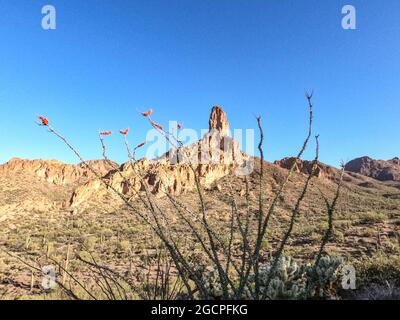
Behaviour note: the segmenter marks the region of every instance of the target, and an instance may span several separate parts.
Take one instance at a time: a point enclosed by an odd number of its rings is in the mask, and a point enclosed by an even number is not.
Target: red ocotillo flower
[[[41,125],[46,126],[48,126],[49,122],[47,118],[43,116],[38,116],[39,120],[40,118],[41,124]]]
[[[104,131],[99,133],[101,134],[99,135],[111,135],[112,133],[112,131]]]
[[[148,116],[152,115],[153,111],[154,110],[150,109],[149,110],[145,112],[141,112],[141,113],[144,117],[148,117]]]
[[[179,130],[183,129],[183,126],[180,122],[179,124],[178,122],[177,127]]]
[[[129,128],[128,128],[124,130],[120,130],[119,132],[123,135],[127,135],[129,131]]]
[[[145,141],[137,145],[135,149],[142,147],[148,142]]]
[[[163,129],[162,125],[159,124],[154,122],[151,122],[152,125],[162,131],[163,131]]]

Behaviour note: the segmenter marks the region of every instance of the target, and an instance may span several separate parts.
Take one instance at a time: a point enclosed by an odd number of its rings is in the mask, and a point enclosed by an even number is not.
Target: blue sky
[[[311,88],[315,91],[315,132],[321,135],[321,160],[337,166],[339,161],[365,155],[385,159],[399,155],[400,83],[400,2],[396,0],[341,1],[331,0],[157,0],[136,1],[110,0],[47,0],[0,0],[0,111],[0,164],[15,156],[26,158],[55,158],[70,162],[77,162],[69,150],[52,136],[34,124],[35,114],[43,114],[81,150],[86,159],[101,158],[97,129],[116,130],[130,126],[132,144],[143,141],[148,126],[136,111],[153,107],[158,122],[166,124],[170,120],[182,121],[186,127],[198,129],[207,127],[210,108],[215,104],[223,105],[233,128],[255,128],[254,114],[263,115],[265,130],[265,151],[268,161],[296,154],[307,129],[307,108],[303,90]],[[41,28],[41,7],[46,4],[53,4],[57,11],[57,30],[46,31]],[[341,8],[347,3],[357,8],[357,30],[342,30],[341,25]],[[115,136],[110,139],[110,157],[119,161],[126,161],[120,137]],[[305,157],[312,158],[312,148]]]

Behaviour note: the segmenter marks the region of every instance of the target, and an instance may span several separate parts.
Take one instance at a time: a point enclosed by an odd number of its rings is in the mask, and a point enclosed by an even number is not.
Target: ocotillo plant
[[[284,192],[295,170],[296,161],[294,161],[269,203],[264,200],[264,153],[263,148],[264,138],[261,117],[256,117],[260,136],[258,147],[260,158],[260,164],[258,182],[257,212],[251,217],[250,189],[246,178],[245,209],[242,213],[234,198],[232,199],[230,221],[222,235],[210,221],[209,210],[206,205],[206,194],[202,186],[197,164],[191,162],[191,157],[187,154],[187,164],[194,176],[195,192],[198,200],[199,208],[190,208],[167,190],[161,190],[174,209],[179,222],[189,230],[194,242],[200,246],[201,254],[205,257],[203,265],[193,261],[189,253],[180,245],[179,236],[171,227],[169,217],[163,209],[158,200],[152,193],[142,173],[136,170],[133,175],[140,180],[144,191],[138,191],[130,184],[130,177],[126,176],[121,168],[113,164],[108,158],[105,137],[111,135],[112,131],[100,131],[99,136],[104,160],[112,165],[125,184],[134,193],[134,198],[127,196],[119,191],[90,165],[64,136],[57,132],[46,117],[39,116],[39,125],[45,127],[67,145],[84,165],[112,192],[118,196],[129,210],[145,224],[149,226],[164,247],[167,254],[157,260],[158,270],[153,284],[148,276],[146,285],[141,287],[140,297],[150,299],[164,298],[211,299],[242,299],[313,298],[318,290],[333,279],[339,265],[338,260],[324,256],[324,249],[332,234],[334,214],[342,185],[343,169],[334,198],[331,202],[323,195],[327,210],[328,226],[313,264],[299,266],[283,255],[303,202],[315,173],[319,155],[319,135],[315,136],[316,145],[315,158],[311,169],[292,210],[288,226],[272,257],[266,262],[262,244],[266,238],[270,220],[275,213],[279,200]],[[126,283],[132,291],[138,292],[137,283],[96,262],[92,255],[91,259],[79,259],[96,273],[105,298],[114,299],[130,298],[126,291]],[[153,120],[153,109],[141,113],[147,120],[151,127],[158,131],[176,150],[186,152],[183,143],[173,134],[165,130],[162,125]],[[313,113],[312,92],[306,95],[309,112],[309,120],[307,134],[295,160],[302,157],[311,139],[313,130]],[[127,138],[130,129],[124,129],[119,132],[123,137],[130,163],[135,168],[135,154],[137,149],[144,146],[145,142],[140,143],[131,151]],[[235,254],[233,248],[234,239],[240,239],[240,254]],[[139,201],[147,211],[138,210],[132,201]],[[325,280],[321,282],[318,275],[330,270]],[[80,298],[69,288],[65,288],[72,298]],[[176,275],[171,275],[171,266],[178,271]],[[69,275],[67,268],[63,268],[65,273]]]

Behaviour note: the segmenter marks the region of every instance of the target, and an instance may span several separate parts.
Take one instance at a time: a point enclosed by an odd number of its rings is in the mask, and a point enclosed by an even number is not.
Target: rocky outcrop
[[[0,173],[5,172],[11,173],[22,172],[26,174],[31,174],[51,183],[58,185],[62,185],[78,183],[82,183],[90,179],[95,177],[92,171],[87,168],[85,164],[66,164],[57,160],[27,160],[18,158],[14,158],[0,166]],[[107,174],[112,168],[110,164],[102,160],[93,160],[86,163],[102,176]]]
[[[211,111],[211,114],[209,120],[209,130],[210,132],[214,130],[219,131],[222,135],[227,136],[229,135],[229,129],[230,131],[229,122],[227,116],[225,112],[222,108],[218,106],[214,106]]]
[[[351,172],[357,173],[382,181],[400,181],[400,158],[396,157],[390,160],[375,160],[367,156],[355,159],[349,162],[345,166],[345,170]]]
[[[286,169],[290,169],[294,163],[294,171],[298,173],[308,174],[312,173],[313,161],[303,160],[292,157],[288,157],[274,162],[274,164]],[[322,163],[318,162],[316,168],[314,172],[314,176],[321,178],[330,178],[334,177],[337,173],[337,169]]]
[[[219,107],[213,107],[209,119],[210,130],[196,143],[178,148],[172,149],[161,157],[155,160],[142,159],[133,163],[129,162],[124,164],[117,170],[111,171],[104,179],[104,183],[97,179],[92,180],[81,186],[74,191],[70,204],[74,207],[78,206],[93,196],[102,197],[110,186],[120,193],[132,198],[146,190],[157,196],[163,196],[167,193],[177,195],[193,190],[196,186],[195,176],[199,178],[199,183],[206,188],[211,186],[214,182],[244,165],[249,157],[240,151],[239,143],[229,136],[229,124],[225,111]]]

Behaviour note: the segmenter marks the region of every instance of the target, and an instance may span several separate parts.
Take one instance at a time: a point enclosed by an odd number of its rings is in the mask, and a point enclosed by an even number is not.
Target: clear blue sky
[[[255,128],[254,114],[263,114],[266,138],[265,152],[269,161],[295,154],[304,136],[307,124],[307,111],[303,91],[312,87],[315,91],[315,129],[321,136],[321,160],[336,166],[341,159],[347,160],[364,155],[385,159],[400,155],[399,141],[400,99],[400,0],[339,1],[335,0],[148,0],[144,1],[102,0],[45,0],[0,0],[0,111],[0,163],[14,156],[29,158],[57,158],[71,163],[77,159],[53,136],[34,124],[35,114],[44,114],[90,159],[102,157],[97,138],[97,129],[116,130],[130,126],[132,130],[131,139],[133,143],[141,142],[148,127],[136,110],[155,108],[155,118],[162,123],[172,120],[182,121],[186,127],[206,128],[211,105],[219,104],[224,107],[234,128]],[[57,30],[44,32],[41,27],[41,7],[50,3],[57,8]],[[342,30],[341,25],[341,7],[350,3],[357,8],[357,30]],[[120,140],[114,136],[110,141],[110,157],[124,162],[125,156]]]

